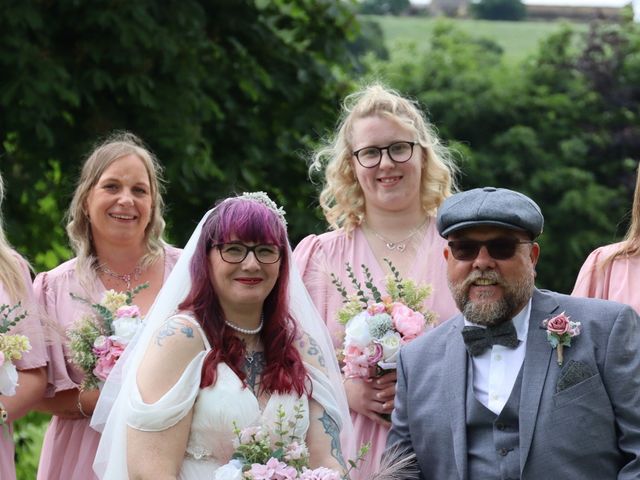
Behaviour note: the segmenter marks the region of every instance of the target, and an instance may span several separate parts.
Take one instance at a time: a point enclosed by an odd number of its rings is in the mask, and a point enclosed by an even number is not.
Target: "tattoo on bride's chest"
[[[264,352],[254,352],[246,355],[243,369],[246,376],[246,380],[247,384],[256,395],[258,392],[261,377],[266,365],[266,361]]]

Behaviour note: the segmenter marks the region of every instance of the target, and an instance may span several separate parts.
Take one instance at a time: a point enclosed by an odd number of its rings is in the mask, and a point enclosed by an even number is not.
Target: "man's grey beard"
[[[449,283],[450,290],[459,309],[468,321],[478,325],[487,326],[495,326],[510,320],[515,316],[526,302],[531,298],[535,284],[533,272],[522,276],[518,282],[509,285],[505,283],[501,276],[494,271],[480,272],[475,270],[465,281],[458,284]],[[470,301],[468,296],[470,285],[479,278],[489,279],[497,282],[503,289],[503,297],[495,302],[479,304]]]

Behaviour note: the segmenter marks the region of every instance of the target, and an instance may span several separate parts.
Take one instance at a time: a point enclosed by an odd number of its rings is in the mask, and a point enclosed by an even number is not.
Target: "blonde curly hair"
[[[92,240],[91,227],[86,210],[86,202],[91,190],[96,184],[106,169],[117,160],[128,155],[135,155],[142,161],[149,176],[152,210],[149,223],[145,231],[145,239],[147,251],[141,262],[142,266],[149,265],[162,255],[165,244],[163,237],[165,222],[163,217],[164,209],[164,203],[162,197],[162,168],[154,155],[148,150],[137,136],[128,132],[116,132],[95,147],[83,164],[78,182],[69,208],[66,215],[67,221],[66,229],[72,247],[77,257],[77,267],[81,274],[87,274],[97,267],[97,260]]]
[[[346,97],[343,104],[341,117],[336,134],[314,153],[309,173],[325,170],[324,185],[320,195],[320,204],[326,219],[332,229],[344,228],[348,234],[363,221],[365,212],[365,201],[363,191],[357,180],[353,164],[352,128],[358,119],[374,116],[379,116],[396,122],[414,132],[422,153],[421,201],[423,210],[432,216],[442,201],[457,189],[455,178],[457,169],[449,149],[443,145],[434,128],[427,120],[416,102],[404,97],[397,92],[377,83],[368,86]]]

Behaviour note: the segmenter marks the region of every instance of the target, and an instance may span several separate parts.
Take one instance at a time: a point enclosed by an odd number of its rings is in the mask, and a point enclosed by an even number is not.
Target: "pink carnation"
[[[106,352],[102,354],[98,354],[98,358],[93,372],[95,376],[101,380],[105,381],[118,360],[124,351],[124,346],[123,346],[117,342],[110,342],[111,344],[110,349]]]
[[[116,310],[116,314],[115,314],[117,318],[132,318],[139,317],[140,313],[139,308],[135,305],[125,305],[120,307]]]
[[[367,378],[369,375],[369,365],[367,356],[360,348],[355,345],[350,345],[345,348],[344,353],[345,354],[344,361],[343,372],[347,378]]]
[[[300,476],[300,480],[341,480],[341,476],[337,471],[329,469],[325,467],[320,467],[312,470],[305,468]]]
[[[249,472],[248,472],[254,480],[296,480],[297,476],[297,473],[294,467],[287,466],[285,463],[281,462],[274,458],[270,458],[265,465],[259,464],[253,464]]]
[[[411,309],[405,305],[398,302],[393,304],[391,314],[395,329],[403,336],[403,340],[407,341],[416,337],[425,331],[425,320],[422,314]]]

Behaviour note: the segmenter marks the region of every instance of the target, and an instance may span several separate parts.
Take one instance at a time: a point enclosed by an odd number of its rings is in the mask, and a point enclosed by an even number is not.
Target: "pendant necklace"
[[[111,277],[117,279],[126,284],[127,290],[130,291],[132,281],[138,280],[142,274],[144,270],[139,264],[135,266],[134,270],[132,272],[124,274],[119,274],[111,270],[105,263],[102,263],[97,266],[97,270],[102,272]]]
[[[392,241],[386,238],[379,233],[374,230],[367,224],[367,228],[379,239],[384,242],[387,249],[393,251],[397,251],[401,253],[405,251],[406,249],[407,242],[413,238],[425,225],[428,222],[429,218],[428,216],[418,227],[414,228],[408,236],[401,240],[396,241]]]

